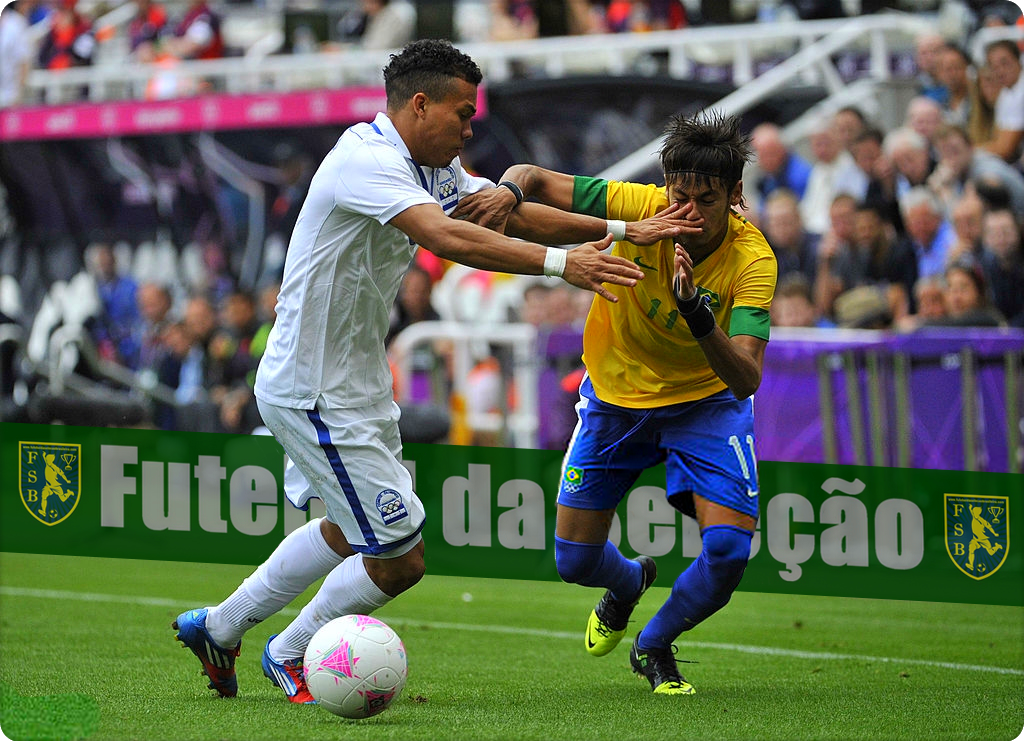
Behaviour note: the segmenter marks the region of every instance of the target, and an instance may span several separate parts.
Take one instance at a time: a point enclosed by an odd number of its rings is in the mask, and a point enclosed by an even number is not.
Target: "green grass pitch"
[[[366,720],[349,722],[314,706],[292,706],[262,675],[259,660],[266,637],[281,630],[311,594],[246,634],[238,662],[240,696],[231,700],[216,699],[199,674],[199,663],[174,640],[169,624],[181,610],[218,602],[252,569],[238,566],[48,556],[2,553],[0,561],[0,726],[10,739],[281,740],[357,740],[590,739],[605,741],[673,739],[1015,739],[1024,727],[1024,608],[738,593],[724,610],[678,641],[683,672],[698,689],[694,697],[657,697],[629,670],[627,642],[602,659],[588,656],[581,633],[599,591],[561,584],[430,576],[376,614],[398,630],[409,652],[410,676],[404,693],[385,714]],[[638,607],[628,641],[668,593],[666,584],[653,588]]]

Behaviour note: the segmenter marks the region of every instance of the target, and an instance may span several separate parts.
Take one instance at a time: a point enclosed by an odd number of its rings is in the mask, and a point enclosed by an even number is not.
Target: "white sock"
[[[267,560],[236,589],[234,593],[216,607],[209,608],[206,626],[212,638],[221,646],[233,647],[247,630],[279,611],[318,579],[329,573],[343,561],[343,557],[337,554],[327,543],[320,530],[320,517],[293,531],[278,546]]]
[[[276,661],[289,660],[302,657],[309,642],[318,629],[334,618],[349,614],[369,614],[391,600],[372,580],[366,572],[362,553],[347,559],[330,573],[315,596],[302,610],[295,620],[270,643],[270,655]]]

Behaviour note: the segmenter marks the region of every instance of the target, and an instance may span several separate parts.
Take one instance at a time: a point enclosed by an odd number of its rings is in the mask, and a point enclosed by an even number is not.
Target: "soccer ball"
[[[408,673],[406,652],[402,641],[392,628],[376,618],[353,614],[331,620],[316,632],[305,650],[303,671],[309,691],[319,704],[334,714],[348,718],[364,718],[383,712],[401,692],[406,682]]]

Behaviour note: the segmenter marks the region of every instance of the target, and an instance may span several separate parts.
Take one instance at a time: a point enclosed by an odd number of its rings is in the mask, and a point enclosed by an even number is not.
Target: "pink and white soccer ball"
[[[403,643],[394,630],[378,619],[364,615],[347,615],[330,621],[318,630],[308,645],[304,657],[304,672],[308,688],[319,704],[334,714],[348,718],[364,718],[383,712],[400,695],[408,676],[407,656]]]

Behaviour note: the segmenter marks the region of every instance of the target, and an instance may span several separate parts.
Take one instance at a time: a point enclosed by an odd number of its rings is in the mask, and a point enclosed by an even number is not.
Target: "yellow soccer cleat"
[[[643,555],[635,559],[642,567],[642,578],[640,591],[634,600],[628,603],[617,599],[613,596],[611,590],[607,590],[589,616],[585,637],[585,649],[593,656],[604,656],[616,647],[625,634],[629,618],[640,599],[657,577],[657,570],[654,560],[650,556]]]
[[[675,646],[670,649],[655,650],[640,649],[637,644],[637,639],[634,640],[630,653],[630,663],[634,673],[648,680],[655,694],[674,695],[695,695],[695,689],[679,672],[674,654]]]

